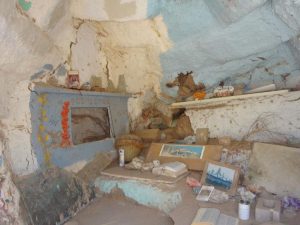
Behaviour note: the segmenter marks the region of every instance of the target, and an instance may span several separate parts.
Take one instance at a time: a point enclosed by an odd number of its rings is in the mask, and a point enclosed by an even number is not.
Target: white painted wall
[[[46,4],[37,0],[31,0],[32,7],[25,12],[16,8],[16,1],[0,2],[0,48],[2,54],[0,58],[0,81],[2,85],[0,92],[0,117],[7,125],[7,135],[9,135],[10,156],[14,159],[13,166],[14,172],[24,175],[36,170],[36,160],[32,154],[30,141],[29,96],[28,87],[30,76],[39,71],[44,64],[51,64],[55,68],[65,61],[72,69],[79,70],[82,83],[89,81],[91,76],[101,77],[105,88],[110,80],[117,88],[120,77],[124,76],[127,92],[141,92],[141,97],[129,100],[129,111],[132,122],[140,115],[142,108],[148,104],[154,93],[160,93],[162,78],[171,79],[174,74],[167,70],[163,71],[161,63],[167,68],[186,68],[181,66],[196,65],[201,67],[202,72],[195,80],[207,80],[211,84],[229,74],[234,75],[240,72],[244,74],[253,69],[253,77],[260,81],[261,77],[270,77],[260,72],[264,70],[259,59],[253,56],[262,56],[266,59],[263,65],[272,67],[278,61],[275,52],[283,52],[293,76],[286,83],[286,87],[293,87],[299,80],[297,75],[298,63],[293,54],[298,55],[299,41],[295,36],[291,42],[285,42],[298,32],[298,20],[288,13],[292,12],[297,16],[299,4],[290,0],[285,3],[274,1],[275,5],[264,5],[265,0],[254,0],[243,6],[236,1],[226,1],[214,4],[203,0],[202,8],[211,20],[202,20],[195,33],[178,32],[169,36],[174,30],[185,31],[185,26],[190,20],[185,21],[178,17],[171,21],[174,15],[164,6],[169,4],[176,9],[183,6],[190,10],[192,6],[185,2],[173,2],[167,1],[158,3],[140,0],[80,0],[52,1]],[[198,127],[209,126],[214,137],[222,136],[228,133],[239,140],[246,134],[254,120],[261,115],[271,114],[274,122],[270,129],[274,132],[279,126],[281,134],[276,136],[281,142],[286,140],[286,135],[298,137],[297,129],[298,117],[292,113],[299,110],[297,104],[283,100],[279,101],[289,109],[289,114],[280,112],[280,108],[274,99],[272,104],[265,99],[259,104],[253,100],[247,100],[215,110],[187,111],[194,123],[194,130]],[[255,49],[255,53],[259,52],[259,55],[251,55],[245,58],[246,54],[252,54],[253,47],[244,42],[245,38],[239,28],[257,27],[257,23],[272,24],[276,21],[271,33],[262,29],[259,33],[266,36],[264,40],[267,44],[274,42],[274,46]],[[208,63],[201,66],[197,57],[207,50],[202,59],[206,62],[215,57],[221,67],[207,67]],[[155,19],[147,19],[147,6],[157,5],[158,9]],[[236,51],[218,51],[224,46],[224,40],[229,41],[227,46],[233,46]],[[220,26],[214,19],[224,19],[228,18],[226,26]],[[72,16],[80,19],[81,26],[74,28]],[[270,139],[270,134],[265,133],[254,138]],[[276,31],[278,26],[282,28],[278,31],[281,35],[267,35]],[[293,125],[286,125],[283,121],[288,117]],[[216,18],[215,12],[223,12],[222,18]],[[208,32],[200,27],[216,30],[219,32]],[[254,104],[255,114],[247,107]],[[164,55],[169,55],[169,60],[161,60]],[[172,39],[181,39],[178,43],[172,43]],[[290,72],[278,69],[278,74]],[[62,76],[58,79],[63,83],[66,77]],[[283,119],[274,119],[282,113]],[[246,76],[240,78],[241,82],[247,80]],[[268,18],[259,22],[256,18]],[[235,53],[224,61],[221,59]],[[238,65],[234,71],[231,64]],[[197,46],[199,40],[205,44]],[[70,52],[70,42],[74,43]],[[247,52],[243,47],[252,49]],[[289,31],[288,26],[294,29]],[[275,14],[271,9],[275,8]],[[219,46],[215,43],[223,43]]]
[[[147,9],[148,1],[142,0],[73,0],[71,8],[72,14],[76,18],[86,19],[88,20],[105,21],[109,20],[112,21],[125,21],[147,19]]]
[[[14,93],[12,93],[10,101],[10,117],[5,121],[8,131],[7,135],[9,152],[8,151],[7,156],[10,160],[10,164],[14,173],[20,175],[26,175],[31,173],[35,171],[38,167],[38,166],[35,154],[32,149],[31,144],[31,115],[29,106],[30,98],[30,92],[28,89],[28,81],[21,81],[16,83],[15,89]]]
[[[229,102],[224,101],[219,104],[225,104],[224,106],[199,109],[190,109],[185,112],[189,116],[194,132],[198,128],[209,128],[210,133],[210,137],[214,138],[218,137],[227,136],[237,140],[243,140],[267,142],[282,144],[289,144],[291,145],[300,144],[300,91],[296,92],[291,92],[286,94],[255,98],[251,98],[243,100],[233,100]]]
[[[82,83],[90,81],[91,76],[101,77],[103,86],[107,87],[109,80],[113,83],[115,87],[118,87],[120,77],[124,77],[127,92],[132,93],[140,93],[139,99],[129,99],[129,111],[132,122],[140,115],[141,111],[148,101],[149,92],[156,93],[160,93],[160,82],[162,75],[160,60],[160,54],[168,50],[172,45],[168,37],[167,30],[162,17],[158,16],[152,20],[134,21],[125,23],[113,22],[84,22],[79,28],[77,32],[77,42],[72,46],[71,63],[71,68],[80,72],[80,78]]]
[[[1,128],[5,136],[6,144],[4,150],[13,171],[17,175],[25,175],[31,173],[37,169],[37,164],[35,156],[32,151],[30,139],[31,131],[30,111],[29,109],[30,91],[28,87],[30,83],[30,77],[37,72],[46,64],[51,64],[54,68],[64,61],[63,52],[59,46],[55,45],[54,41],[48,33],[36,24],[43,26],[45,25],[37,20],[35,25],[29,15],[27,17],[16,5],[17,1],[0,1],[0,47],[1,51],[0,64],[0,82],[1,86],[0,91],[0,103],[3,107],[0,108],[0,120],[6,126]]]

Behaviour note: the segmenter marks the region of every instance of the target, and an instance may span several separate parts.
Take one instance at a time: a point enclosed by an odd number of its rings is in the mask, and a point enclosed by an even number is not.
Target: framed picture
[[[214,189],[214,186],[210,186],[202,185],[201,189],[196,198],[199,201],[208,201]]]
[[[239,168],[233,166],[218,162],[211,161],[207,161],[202,175],[201,182],[203,184],[209,185],[213,185],[215,188],[226,192],[231,195],[235,195],[238,183],[239,175]]]
[[[161,149],[159,156],[172,157],[176,157],[194,159],[202,159],[204,153],[205,147],[206,146],[202,146],[198,145],[197,146],[193,145],[184,145],[168,144],[164,144]]]
[[[67,84],[68,88],[78,89],[80,88],[79,73],[78,71],[69,71],[68,74],[67,80]]]

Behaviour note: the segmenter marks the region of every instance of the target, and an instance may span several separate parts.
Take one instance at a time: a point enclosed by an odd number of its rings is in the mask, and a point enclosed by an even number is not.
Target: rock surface
[[[94,197],[94,192],[83,182],[70,173],[57,168],[53,168],[43,172],[39,172],[17,182],[17,186],[21,193],[22,204],[26,213],[23,215],[25,216],[24,220],[33,225],[44,225],[61,223],[65,220],[72,216],[85,205]]]
[[[255,143],[253,147],[253,154],[250,159],[250,163],[249,165],[250,169],[248,177],[250,182],[261,186],[265,187],[267,191],[283,196],[290,196],[298,198],[300,197],[300,188],[299,190],[300,180],[299,172],[300,170],[300,148],[292,148],[283,146],[268,144],[259,143]]]

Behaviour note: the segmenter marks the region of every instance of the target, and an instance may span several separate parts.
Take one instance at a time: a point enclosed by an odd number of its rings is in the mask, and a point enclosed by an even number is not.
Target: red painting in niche
[[[67,147],[71,145],[69,133],[69,109],[70,103],[69,101],[65,101],[63,107],[62,106],[61,117],[62,117],[61,120],[62,131],[61,134],[61,147]]]

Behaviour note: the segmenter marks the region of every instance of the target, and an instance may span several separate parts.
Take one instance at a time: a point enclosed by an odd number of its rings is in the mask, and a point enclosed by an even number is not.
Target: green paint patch
[[[32,6],[32,2],[31,2],[27,0],[18,0],[19,4],[22,8],[24,11],[28,11],[31,7]]]

